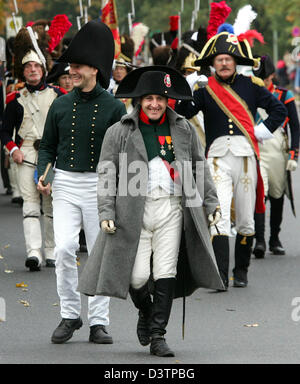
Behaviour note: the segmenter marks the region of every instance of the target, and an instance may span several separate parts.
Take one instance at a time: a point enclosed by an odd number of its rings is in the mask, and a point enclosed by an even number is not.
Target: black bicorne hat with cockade
[[[192,100],[193,98],[190,88],[185,78],[175,69],[167,66],[146,66],[134,70],[127,75],[120,83],[116,93],[115,97],[120,98],[136,98],[151,94],[159,95],[178,100]]]

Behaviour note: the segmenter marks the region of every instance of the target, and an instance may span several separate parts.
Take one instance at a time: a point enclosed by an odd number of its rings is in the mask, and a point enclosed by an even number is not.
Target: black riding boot
[[[139,311],[138,316],[139,316],[137,326],[137,333],[138,339],[141,345],[145,346],[150,343],[150,328],[149,330],[150,323],[152,304],[151,297],[148,288],[148,283],[139,289],[135,289],[130,286],[129,292],[133,302],[135,306]]]
[[[154,291],[152,312],[151,317],[150,327],[151,335],[151,340],[150,353],[162,357],[173,357],[174,353],[168,346],[164,338],[164,334],[166,333],[166,328],[169,319],[174,295],[175,286],[176,278],[166,278],[162,279],[158,279],[155,283]]]
[[[228,236],[224,236],[223,235],[219,236],[214,236],[213,239],[212,243],[216,259],[217,264],[221,278],[226,289],[228,288],[228,284],[229,262],[229,240]]]
[[[255,236],[256,242],[255,246],[253,250],[253,253],[257,259],[265,258],[264,257],[266,249],[266,245],[264,236],[265,232],[265,214],[263,213],[256,213],[254,214],[255,226]]]
[[[278,199],[276,199],[270,196],[271,211],[270,218],[270,231],[271,233],[269,243],[269,248],[271,252],[276,255],[285,255],[285,251],[279,239],[280,226],[282,221],[283,212],[284,196]]]
[[[248,268],[250,264],[251,253],[252,249],[252,245],[254,236],[244,236],[238,233],[236,237],[235,250],[235,268],[233,269],[234,279],[234,287],[246,287],[248,282],[247,277]]]

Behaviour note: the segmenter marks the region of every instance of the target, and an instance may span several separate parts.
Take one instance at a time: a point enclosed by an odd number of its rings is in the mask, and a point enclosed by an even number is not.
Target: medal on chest
[[[166,138],[165,136],[158,136],[158,139],[161,146],[160,153],[163,156],[167,155],[166,154],[166,149],[165,151],[164,146]]]

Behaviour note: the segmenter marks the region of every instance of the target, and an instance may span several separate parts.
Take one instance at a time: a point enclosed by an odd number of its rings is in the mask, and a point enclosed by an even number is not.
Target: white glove
[[[198,75],[197,71],[196,71],[191,74],[185,77],[190,87],[192,92],[194,91],[196,85],[197,85],[201,88],[206,86],[208,82],[208,80],[206,76],[204,75]]]
[[[297,162],[295,160],[289,159],[291,160],[288,160],[286,168],[287,171],[295,171],[297,168]]]
[[[101,229],[103,232],[112,234],[115,233],[116,229],[115,225],[113,220],[103,220],[101,223]]]
[[[267,140],[273,138],[274,136],[265,125],[262,122],[255,126],[254,127],[254,133],[257,140],[261,143],[263,143],[263,140]]]
[[[212,226],[216,225],[219,221],[221,217],[221,211],[217,209],[214,213],[215,214],[209,214],[208,217],[209,225]]]

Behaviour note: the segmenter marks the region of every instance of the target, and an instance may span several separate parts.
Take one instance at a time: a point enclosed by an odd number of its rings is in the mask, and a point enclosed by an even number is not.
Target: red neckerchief
[[[139,117],[142,122],[149,125],[153,125],[152,124],[149,120],[148,116],[145,113],[141,107],[140,112],[140,113]],[[159,125],[163,124],[165,122],[166,118],[166,111],[162,116],[159,122]]]

